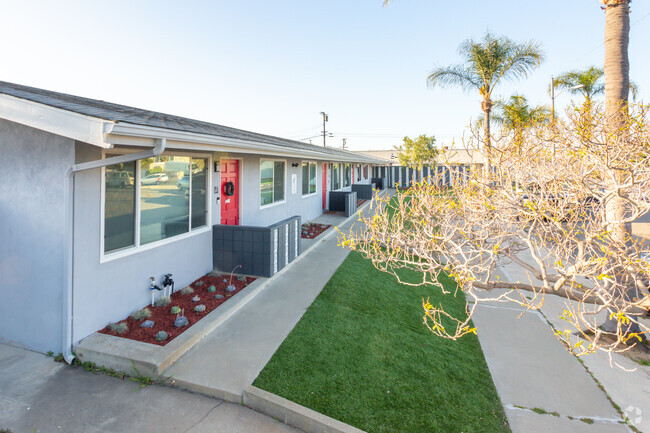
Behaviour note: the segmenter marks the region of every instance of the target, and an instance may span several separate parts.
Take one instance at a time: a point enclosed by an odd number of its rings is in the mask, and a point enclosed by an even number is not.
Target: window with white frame
[[[104,254],[136,247],[187,233],[198,228],[206,227],[207,219],[207,175],[208,159],[194,157],[187,155],[165,155],[105,167],[104,174]]]
[[[339,166],[341,166],[337,163],[333,163],[332,165],[331,176],[331,188],[332,190],[336,190],[340,188],[340,170]]]
[[[284,200],[285,178],[285,161],[271,160],[262,160],[260,164],[260,188],[261,206],[263,206],[283,201]]]
[[[316,193],[316,164],[312,162],[302,162],[302,195],[307,195]]]

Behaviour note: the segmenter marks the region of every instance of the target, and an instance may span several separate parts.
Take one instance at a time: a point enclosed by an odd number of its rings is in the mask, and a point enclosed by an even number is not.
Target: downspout
[[[73,342],[73,321],[74,313],[73,309],[74,291],[73,281],[74,271],[74,177],[75,173],[121,163],[131,162],[160,155],[164,152],[166,145],[166,138],[161,138],[153,149],[141,152],[102,159],[73,165],[67,170],[64,181],[65,228],[64,249],[64,270],[63,281],[65,289],[64,293],[63,312],[64,321],[63,325],[64,336],[62,353],[66,362],[70,365],[75,357],[72,352]]]

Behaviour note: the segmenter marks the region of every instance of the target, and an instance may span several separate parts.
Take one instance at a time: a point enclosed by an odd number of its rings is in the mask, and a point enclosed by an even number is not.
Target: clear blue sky
[[[425,78],[433,67],[459,63],[457,48],[464,39],[481,37],[486,30],[519,41],[534,39],[542,43],[548,60],[526,80],[502,85],[496,94],[506,97],[517,91],[536,104],[551,104],[546,92],[551,75],[592,65],[602,66],[604,15],[598,0],[557,0],[537,1],[505,0],[394,0],[385,8],[381,0],[135,1],[0,1],[0,38],[3,42],[0,60],[0,80],[8,81],[170,113],[268,134],[298,139],[318,134],[321,128],[321,110],[329,114],[328,130],[336,135],[327,142],[338,147],[345,136],[351,149],[390,148],[407,135],[434,134],[442,144],[461,137],[470,120],[480,114],[479,95],[456,88],[428,90]],[[650,53],[645,45],[650,39],[650,1],[637,0],[632,3],[630,57],[632,78],[639,85],[643,99],[650,91]],[[559,108],[570,102],[566,92],[555,101]]]

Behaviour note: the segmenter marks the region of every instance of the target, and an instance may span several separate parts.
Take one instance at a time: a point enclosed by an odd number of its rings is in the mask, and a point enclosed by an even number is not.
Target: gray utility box
[[[345,212],[346,218],[356,213],[357,207],[357,193],[348,191],[329,191],[330,204],[329,211],[340,211]]]
[[[375,184],[377,189],[382,190],[386,188],[387,187],[387,183],[385,178],[371,178],[371,182]]]
[[[351,186],[352,191],[357,193],[357,198],[365,200],[372,200],[375,187],[375,182],[370,184],[355,184]]]
[[[213,268],[223,272],[229,272],[237,266],[242,265],[236,271],[236,273],[266,277],[270,277],[285,267],[300,254],[301,242],[300,237],[301,221],[300,216],[295,216],[267,227],[255,226],[213,225]]]

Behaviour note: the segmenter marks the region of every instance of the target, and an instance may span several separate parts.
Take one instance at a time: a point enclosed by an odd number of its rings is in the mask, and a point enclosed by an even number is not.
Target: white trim
[[[265,209],[277,205],[286,203],[287,199],[287,185],[288,165],[287,160],[283,159],[271,158],[260,158],[258,166],[258,181],[259,185],[258,194],[260,206],[260,210]],[[277,161],[284,162],[283,196],[283,199],[280,201],[275,201],[275,200],[271,203],[264,205],[262,204],[261,195],[261,165],[263,161],[271,161],[275,162]],[[273,165],[273,180],[275,183],[275,165]],[[273,187],[273,196],[275,196],[275,192]]]
[[[0,118],[97,146],[108,150],[116,145],[140,146],[147,147],[154,146],[157,139],[167,138],[168,146],[184,150],[217,151],[265,154],[292,158],[309,157],[317,160],[366,162],[371,160],[379,163],[379,159],[350,152],[347,156],[323,153],[317,150],[302,149],[258,142],[163,128],[122,122],[118,123],[29,100],[5,94],[0,94]]]
[[[192,159],[206,159],[206,219],[205,226],[201,226],[194,229],[191,228],[192,213],[191,202],[191,185],[192,173],[190,176],[188,212],[188,232],[151,242],[142,245],[140,237],[141,229],[141,187],[140,183],[141,175],[141,160],[134,161],[135,166],[134,189],[135,193],[134,216],[134,244],[109,252],[104,252],[105,246],[104,240],[105,232],[105,167],[101,167],[100,196],[100,260],[101,264],[167,244],[182,240],[205,231],[211,230],[212,220],[211,200],[212,182],[211,170],[212,164],[212,158],[211,154],[189,153],[174,151],[166,151],[161,155],[189,157],[189,169],[191,173]],[[112,153],[121,154],[136,153],[133,149],[116,148],[118,149],[102,150],[102,160]]]
[[[104,135],[106,131],[111,129],[113,122],[111,122],[62,109],[53,107],[36,102],[5,94],[0,94],[0,117],[10,121],[90,144],[104,148],[109,148],[113,146],[106,142]]]
[[[101,264],[129,256],[179,241],[213,230],[211,226],[206,224],[206,226],[195,229],[188,232],[138,246],[139,247],[128,247],[105,254],[100,259]]]
[[[251,141],[183,131],[179,131],[121,122],[112,126],[106,137],[106,142],[113,144],[136,145],[141,146],[145,144],[142,140],[134,142],[131,137],[149,139],[165,137],[168,141],[168,147],[176,147],[180,149],[212,151],[218,150],[228,152],[267,154],[294,158],[307,157],[319,160],[362,163],[368,163],[369,159],[379,163],[384,161],[370,157],[358,159],[361,155],[350,152],[349,156],[322,153],[316,150],[300,149]],[[213,147],[219,145],[219,150]],[[150,146],[150,141],[145,142]]]
[[[310,197],[314,195],[318,194],[318,165],[317,161],[303,160],[300,165],[301,171],[301,197],[304,198]],[[315,173],[314,175],[316,183],[315,188],[315,192],[311,193],[309,192],[306,194],[302,193],[302,164],[307,164],[308,166],[308,174],[310,173],[310,169],[311,164],[313,164],[315,168]],[[309,188],[309,178],[308,180],[308,190]]]

